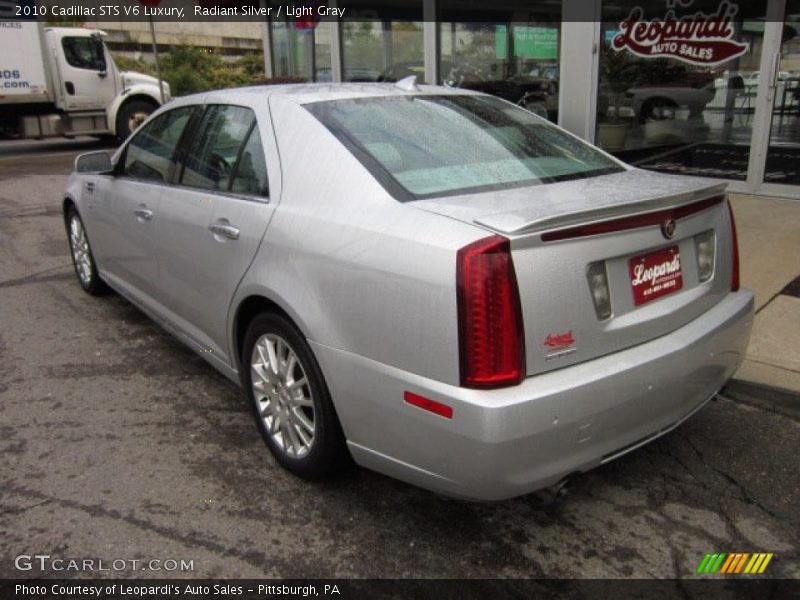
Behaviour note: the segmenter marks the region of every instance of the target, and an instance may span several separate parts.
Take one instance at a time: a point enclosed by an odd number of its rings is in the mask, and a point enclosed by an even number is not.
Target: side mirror
[[[80,155],[76,158],[75,165],[75,172],[82,174],[110,174],[113,170],[113,166],[110,155],[104,151],[98,151]]]

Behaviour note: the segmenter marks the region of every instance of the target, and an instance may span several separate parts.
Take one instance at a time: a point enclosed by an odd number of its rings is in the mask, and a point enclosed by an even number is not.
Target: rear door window
[[[254,123],[247,141],[243,148],[238,160],[232,180],[231,191],[238,194],[257,196],[268,196],[268,185],[266,161],[258,126]]]
[[[204,189],[250,195],[266,195],[266,163],[254,113],[250,108],[230,105],[215,105],[208,108],[188,149],[180,181],[182,185]]]

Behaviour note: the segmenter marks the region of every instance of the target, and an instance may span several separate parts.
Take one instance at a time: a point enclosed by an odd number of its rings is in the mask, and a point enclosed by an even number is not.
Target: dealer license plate
[[[682,289],[683,283],[679,247],[676,245],[646,254],[637,256],[629,260],[629,272],[633,295],[634,304],[638,306]]]

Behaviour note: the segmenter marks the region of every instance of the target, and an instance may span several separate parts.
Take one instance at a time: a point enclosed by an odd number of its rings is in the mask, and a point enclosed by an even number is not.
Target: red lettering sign
[[[611,45],[615,51],[627,50],[633,54],[646,58],[669,57],[691,64],[708,66],[720,64],[743,54],[748,50],[750,44],[733,41],[734,29],[732,22],[738,10],[738,6],[726,0],[720,3],[716,12],[709,15],[699,12],[677,18],[673,10],[667,11],[663,20],[656,18],[648,21],[643,19],[644,10],[640,7],[633,8],[627,18],[620,23],[620,31],[613,37]]]

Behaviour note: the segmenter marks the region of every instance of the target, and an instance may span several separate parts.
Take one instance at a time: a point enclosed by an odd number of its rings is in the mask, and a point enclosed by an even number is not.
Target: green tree
[[[132,71],[155,76],[155,66],[141,59],[136,59],[121,55],[114,55],[114,62],[121,71]]]
[[[173,96],[182,96],[215,89],[255,85],[265,82],[263,56],[260,52],[245,55],[233,60],[227,61],[207,49],[185,45],[172,46],[169,51],[159,55],[162,76],[170,85]],[[117,55],[114,60],[122,71],[134,71],[156,76],[155,64],[143,60]]]

